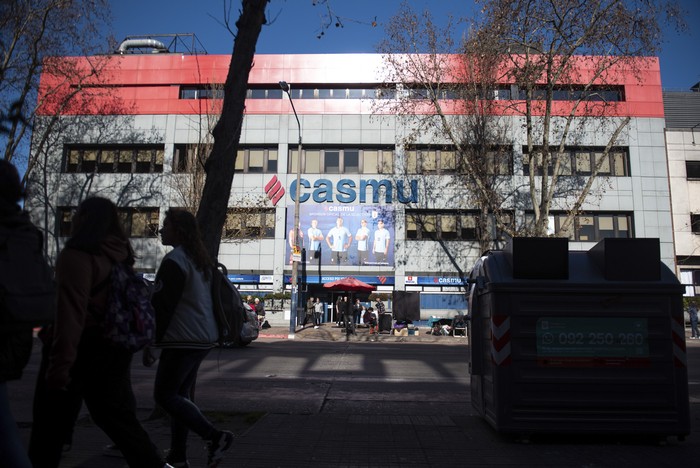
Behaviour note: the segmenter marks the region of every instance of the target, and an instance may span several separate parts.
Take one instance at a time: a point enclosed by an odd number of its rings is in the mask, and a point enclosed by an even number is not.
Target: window
[[[690,215],[691,219],[691,232],[695,234],[700,234],[700,214],[692,214]]]
[[[361,174],[388,174],[393,173],[393,150],[389,149],[327,148],[310,148],[304,147],[302,158],[302,172],[312,174],[340,174],[344,173]],[[298,150],[290,148],[290,154],[288,168],[289,173],[296,173],[298,157]]]
[[[216,83],[218,84],[200,85],[186,85],[180,86],[179,99],[223,99],[223,83]]]
[[[88,145],[65,145],[64,150],[64,171],[68,173],[158,173],[163,171],[164,151],[163,145],[106,145],[102,146]]]
[[[583,87],[583,86],[554,87],[552,90],[552,100],[557,101],[574,101],[581,100],[595,102],[618,102],[625,101],[624,86],[617,86],[613,85],[607,86],[594,86]],[[532,99],[546,100],[547,96],[547,88],[543,85],[537,85],[532,91]],[[527,89],[520,89],[516,86],[516,96],[521,100],[525,100],[527,95]]]
[[[700,179],[700,161],[686,161],[686,175],[687,179]]]
[[[406,169],[408,174],[451,174],[463,169],[464,162],[459,158],[483,159],[487,174],[494,175],[512,175],[512,151],[507,147],[497,148],[484,152],[484,150],[475,146],[466,148],[464,154],[459,154],[453,147],[448,146],[441,148],[419,148],[409,149],[406,153]]]
[[[433,148],[427,147],[425,148],[417,148],[409,149],[406,153],[406,170],[408,174],[427,174],[450,173],[456,172],[457,166],[457,158],[453,147]]]
[[[274,208],[269,209],[261,208],[240,208],[228,208],[227,214],[223,230],[223,237],[227,239],[260,239],[264,238],[271,239],[275,237],[275,212]]]
[[[158,236],[159,222],[159,208],[148,207],[130,208],[126,208],[118,207],[118,214],[123,227],[127,235],[132,238],[154,238]],[[70,237],[72,230],[72,220],[77,207],[62,207],[58,209],[57,222],[58,235],[61,237]]]
[[[632,221],[632,216],[629,214],[607,213],[596,213],[594,214],[583,214],[575,217],[573,225],[568,232],[569,239],[573,241],[588,242],[597,242],[605,238],[632,238],[633,234],[631,231]],[[550,221],[550,226],[556,234],[565,234],[563,231],[566,214],[552,214]],[[526,214],[526,225],[534,225],[534,215]]]
[[[239,147],[234,169],[238,173],[242,172],[247,173],[273,173],[277,172],[278,164],[278,152],[276,147],[272,148],[254,147],[249,148]],[[209,145],[187,144],[175,144],[174,151],[173,171],[179,173],[192,172],[195,162],[200,159],[205,160],[209,155],[211,148]]]
[[[603,148],[566,148],[563,153],[553,154],[548,169],[548,175],[553,175],[555,159],[559,160],[559,176],[577,175],[583,176],[592,174],[594,168],[597,167],[597,174],[603,176],[614,176],[618,177],[629,176],[628,163],[628,153],[626,149],[620,148],[613,148],[606,155]],[[535,148],[532,160],[536,165],[536,175],[542,175],[543,156],[541,148]],[[527,152],[527,148],[523,148],[524,161],[523,168],[523,174],[528,176],[531,162]],[[557,147],[550,147],[550,151],[555,152]]]
[[[463,214],[453,211],[408,210],[406,213],[406,238],[412,240],[474,240],[478,239],[478,215],[470,213]]]

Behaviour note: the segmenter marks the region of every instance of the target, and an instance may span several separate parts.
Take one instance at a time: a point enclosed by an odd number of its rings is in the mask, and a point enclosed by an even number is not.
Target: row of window
[[[70,173],[156,173],[163,172],[164,152],[164,145],[66,145],[64,149],[64,171]]]
[[[477,213],[467,213],[448,210],[443,211],[427,210],[406,210],[406,240],[437,240],[452,241],[456,240],[467,241],[473,241],[482,238],[484,234],[493,239],[503,239],[504,235],[496,230],[493,217],[489,216],[486,226],[482,226]],[[505,214],[508,219],[507,224],[512,222],[512,215]]]
[[[223,231],[223,239],[247,239],[274,238],[275,232],[275,208],[229,208]],[[118,211],[119,217],[126,234],[131,238],[153,238],[158,237],[160,209],[153,207],[128,208],[120,207]],[[62,238],[71,236],[73,218],[76,207],[61,207],[58,212],[58,233]]]
[[[126,207],[119,207],[118,212],[122,226],[129,237],[134,238],[150,238],[158,236],[159,222],[159,216],[160,212],[159,208],[149,207],[130,208]],[[58,209],[58,235],[62,237],[69,237],[71,234],[73,217],[75,213],[76,207],[62,207]]]
[[[71,173],[158,173],[163,171],[164,145],[66,145],[64,171]],[[392,148],[359,148],[319,147],[307,146],[302,151],[301,172],[313,174],[393,174],[395,154]],[[629,161],[627,149],[617,147],[606,154],[600,148],[569,148],[559,155],[560,164],[559,175],[589,175],[596,164],[600,163],[599,175],[621,177],[629,175]],[[458,154],[452,147],[427,147],[406,150],[406,173],[411,174],[455,174],[465,170]],[[277,173],[279,156],[277,146],[265,147],[239,147],[235,168],[237,173]],[[192,172],[194,166],[212,150],[208,145],[186,144],[174,144],[173,172],[178,173]],[[509,148],[503,147],[485,153],[484,169],[489,175],[513,175],[513,153]],[[537,152],[532,158],[524,157],[523,174],[528,175],[531,159],[537,163],[537,174],[542,175],[542,156]],[[297,149],[291,149],[287,170],[291,173],[296,173],[298,158]],[[692,178],[693,173],[689,165],[688,177]],[[548,174],[554,173],[551,164],[548,168]]]
[[[389,148],[382,149],[374,148],[369,149],[319,148],[302,148],[301,173],[339,174],[344,173],[369,174],[392,174],[394,170],[394,151]],[[288,168],[289,173],[296,173],[298,161],[298,149],[290,150],[290,156]]]
[[[482,227],[477,213],[450,211],[406,210],[406,240],[456,240],[471,241],[481,239],[483,234],[488,234],[488,238],[503,239],[503,234],[497,231],[493,218],[489,217],[486,227]],[[272,239],[275,235],[275,208],[229,208],[223,230],[223,239]],[[631,218],[631,214],[597,213],[588,215],[580,215],[576,217],[573,230],[569,232],[568,239],[585,242],[596,242],[606,237],[627,238],[633,237]],[[122,207],[118,209],[121,221],[127,235],[132,238],[158,238],[160,209],[152,207],[132,208]],[[58,213],[58,232],[61,237],[70,237],[75,207],[62,207]],[[549,221],[550,229],[559,235],[565,214],[553,214]],[[692,215],[693,232],[700,233],[700,215]],[[505,213],[506,225],[513,222],[513,216]],[[526,214],[526,223],[534,223],[534,216]]]
[[[566,148],[564,152],[558,154],[559,168],[559,175],[567,176],[574,175],[591,175],[594,168],[599,164],[598,174],[602,176],[610,176],[623,177],[629,175],[629,161],[627,149],[621,148],[613,148],[607,154],[603,152],[603,148]],[[532,157],[528,157],[527,148],[523,148],[524,158],[523,171],[525,175],[529,174],[530,166],[530,161],[534,161],[536,166],[535,171],[536,175],[543,175],[543,157],[541,149],[536,149]],[[553,175],[554,168],[551,161],[547,168],[548,175]]]
[[[415,86],[409,86],[399,89],[394,86],[380,88],[367,85],[358,85],[351,87],[343,87],[331,85],[307,85],[301,84],[290,89],[291,99],[394,99],[398,96],[419,100],[425,100],[437,95],[438,99],[451,100],[462,99],[461,87],[448,85],[434,88]],[[575,101],[579,100],[613,102],[624,101],[624,86],[592,86],[587,89],[582,86],[555,87],[551,92],[553,101]],[[179,99],[223,99],[223,84],[213,85],[181,85],[179,95]],[[479,93],[485,99],[508,100],[514,99],[525,100],[529,91],[514,85],[501,85],[493,89],[485,90]],[[247,89],[246,99],[282,99],[285,93],[277,83],[267,85],[253,85]],[[533,100],[546,100],[548,91],[544,86],[538,86],[530,90]]]
[[[477,240],[484,237],[492,239],[503,239],[503,233],[497,231],[493,218],[489,217],[486,227],[482,227],[477,213],[467,213],[452,211],[428,211],[412,210],[406,212],[406,238],[410,240]],[[630,238],[634,236],[631,231],[632,221],[631,214],[598,213],[576,216],[573,228],[569,230],[567,237],[572,241],[589,242],[597,242],[607,237],[622,238]],[[549,227],[552,232],[558,234],[562,234],[562,225],[566,216],[562,214],[553,214],[549,220]],[[526,215],[525,223],[534,224],[534,215]],[[505,214],[506,224],[513,223],[512,215]]]

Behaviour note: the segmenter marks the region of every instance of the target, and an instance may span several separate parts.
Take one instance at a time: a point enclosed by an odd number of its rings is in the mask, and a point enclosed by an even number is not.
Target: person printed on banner
[[[361,227],[356,231],[355,238],[357,242],[358,258],[358,265],[362,266],[366,264],[369,256],[368,252],[368,248],[370,232],[369,228],[367,226],[367,220],[362,218],[361,223]]]
[[[322,319],[323,309],[323,303],[321,303],[318,297],[315,299],[314,306],[314,328],[317,329],[320,327]]]
[[[290,258],[289,263],[292,264],[293,262],[293,257],[296,240],[296,235],[300,236],[299,237],[298,246],[300,252],[304,245],[304,235],[299,225],[297,225],[296,229],[293,228],[289,230],[288,237],[288,242],[290,249]]]
[[[58,289],[56,317],[45,367],[45,374],[38,377],[34,406],[34,415],[29,447],[29,456],[35,468],[55,467],[59,465],[66,433],[72,430],[76,416],[76,400],[83,400],[93,420],[119,448],[128,465],[132,467],[164,467],[163,458],[136,416],[136,403],[131,384],[131,366],[133,353],[125,348],[117,347],[105,337],[99,318],[109,306],[108,302],[111,288],[109,280],[114,262],[123,262],[133,266],[135,259],[128,237],[122,227],[116,205],[105,198],[93,197],[85,200],[80,204],[72,221],[72,234],[56,260],[56,278]]]
[[[316,263],[320,262],[320,258],[316,258],[314,255],[315,252],[319,252],[321,247],[321,243],[324,239],[323,233],[318,227],[318,219],[311,219],[311,226],[307,229],[307,234],[309,242],[309,252],[307,252],[307,259]]]
[[[25,367],[31,356],[33,340],[33,329],[31,325],[10,323],[4,322],[0,331],[0,434],[0,455],[3,463],[7,466],[23,468],[31,468],[31,463],[24,448],[18,429],[10,408],[7,381],[20,380]],[[24,195],[18,171],[13,164],[0,158],[0,226],[5,230],[18,232],[23,231],[36,238],[36,248],[42,251],[42,236],[39,230],[31,223],[28,213],[20,208],[19,203]],[[0,310],[5,310],[6,305],[3,301],[0,305]]]
[[[216,466],[233,443],[233,434],[229,431],[217,429],[201,412],[192,399],[194,394],[197,375],[201,363],[217,344],[218,329],[213,310],[211,291],[212,262],[205,247],[194,215],[183,209],[171,209],[167,211],[160,233],[163,245],[174,247],[163,259],[157,271],[152,302],[156,312],[156,344],[161,350],[154,386],[155,402],[169,414],[171,426],[171,445],[167,458],[168,463],[187,466],[187,442],[189,431],[193,431],[206,442],[208,466]]]
[[[377,230],[374,231],[373,238],[373,253],[376,262],[386,264],[387,262],[390,240],[390,233],[384,226],[384,221],[380,218],[377,222]]]
[[[325,239],[327,244],[331,250],[331,263],[336,265],[347,264],[348,258],[348,249],[352,241],[352,234],[347,228],[343,226],[343,220],[341,216],[336,219],[336,226],[329,231]]]

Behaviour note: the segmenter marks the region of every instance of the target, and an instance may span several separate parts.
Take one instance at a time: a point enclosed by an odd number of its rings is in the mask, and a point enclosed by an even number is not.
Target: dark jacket
[[[130,256],[128,242],[111,235],[101,244],[99,254],[93,254],[73,248],[64,248],[59,254],[56,264],[56,277],[58,289],[56,320],[53,329],[53,337],[47,379],[51,388],[63,388],[68,384],[70,371],[77,356],[79,343],[85,329],[99,327],[96,315],[106,309],[110,287],[96,287],[103,284],[110,274],[114,262],[122,262]]]
[[[31,355],[33,340],[33,331],[31,327],[17,329],[0,329],[0,382],[19,379]],[[42,235],[33,225],[29,219],[28,213],[24,212],[15,204],[10,204],[0,201],[0,224],[4,227],[12,229],[30,226],[36,230],[37,242],[41,247],[42,241]]]

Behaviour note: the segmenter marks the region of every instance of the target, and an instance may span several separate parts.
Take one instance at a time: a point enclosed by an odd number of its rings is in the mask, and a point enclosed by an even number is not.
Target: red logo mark
[[[385,276],[381,276],[379,277],[378,278],[378,279],[381,284],[385,284],[387,279]]]
[[[273,205],[276,205],[277,203],[285,193],[285,191],[282,185],[277,176],[273,176],[273,178],[265,185],[264,190],[266,194],[271,201]]]

